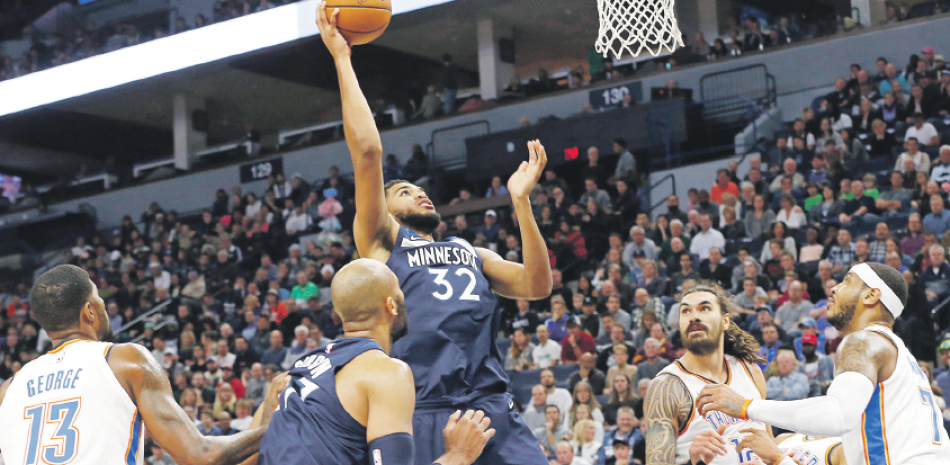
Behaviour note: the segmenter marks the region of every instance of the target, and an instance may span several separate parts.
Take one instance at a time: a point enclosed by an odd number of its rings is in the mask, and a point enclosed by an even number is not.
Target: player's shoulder
[[[349,364],[358,369],[363,382],[368,382],[372,384],[385,385],[388,383],[396,383],[406,381],[412,382],[413,378],[412,371],[408,364],[398,359],[390,357],[382,351],[376,350],[371,350],[362,353],[353,359]]]
[[[126,379],[134,379],[139,380],[144,379],[150,376],[164,375],[161,366],[148,349],[141,345],[133,343],[120,343],[113,344],[107,352],[107,360],[108,364],[120,381]]]
[[[866,328],[854,332],[844,337],[836,352],[840,354],[847,351],[867,354],[884,351],[897,351],[896,343],[890,336],[885,333]]]
[[[120,361],[136,362],[143,363],[154,358],[149,350],[140,344],[130,343],[118,343],[112,344],[108,352],[108,356],[110,361],[114,359]]]

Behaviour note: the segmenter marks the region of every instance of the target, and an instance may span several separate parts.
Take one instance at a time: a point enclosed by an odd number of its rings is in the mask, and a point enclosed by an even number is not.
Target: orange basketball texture
[[[366,44],[376,39],[385,31],[391,20],[391,0],[326,0],[328,14],[332,14],[334,8],[340,8],[337,26],[341,33],[348,41],[352,45]]]

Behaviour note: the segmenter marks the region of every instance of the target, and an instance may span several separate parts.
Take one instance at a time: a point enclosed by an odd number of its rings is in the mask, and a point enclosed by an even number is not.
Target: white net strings
[[[681,33],[674,15],[674,0],[598,0],[600,26],[598,39],[595,45],[595,50],[606,57],[611,51],[617,59],[626,54],[638,56],[646,50],[655,57],[665,49],[672,53],[676,48],[684,46]]]

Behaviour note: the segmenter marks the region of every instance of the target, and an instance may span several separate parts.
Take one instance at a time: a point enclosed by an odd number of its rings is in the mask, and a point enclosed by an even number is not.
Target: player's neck
[[[728,375],[724,361],[724,349],[721,344],[718,349],[709,353],[703,354],[697,354],[689,350],[680,360],[684,368],[695,374],[700,375],[717,382],[725,382]]]
[[[388,328],[379,327],[367,330],[344,330],[343,338],[363,338],[375,341],[383,350],[387,355],[391,352],[392,338]]]
[[[851,321],[840,331],[843,337],[855,332],[865,329],[870,326],[882,326],[887,328],[893,330],[893,320],[885,317],[880,308],[864,308],[863,311],[857,311]]]
[[[70,340],[79,340],[98,341],[98,338],[89,334],[81,330],[66,330],[68,331],[49,333],[48,336],[49,336],[53,347],[57,347],[64,342]]]

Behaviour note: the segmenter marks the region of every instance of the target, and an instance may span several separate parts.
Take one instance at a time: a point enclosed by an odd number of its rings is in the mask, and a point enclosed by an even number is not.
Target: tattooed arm
[[[682,381],[672,375],[661,374],[651,381],[644,403],[644,420],[646,424],[646,465],[672,465],[676,463],[675,451],[677,438],[681,428],[685,428],[690,418],[693,408],[693,402]]]
[[[874,384],[884,380],[892,374],[896,365],[897,349],[886,337],[878,333],[867,331],[858,331],[847,336],[837,348],[835,377],[847,372],[854,372],[865,376]]]

